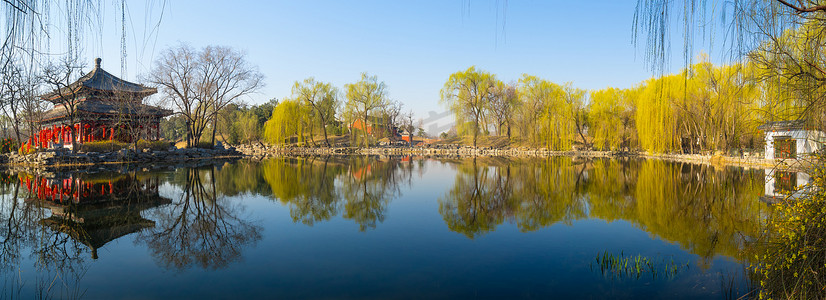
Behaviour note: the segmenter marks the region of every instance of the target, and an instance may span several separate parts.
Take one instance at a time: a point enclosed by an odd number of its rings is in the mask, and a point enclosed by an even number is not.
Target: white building
[[[801,172],[794,172],[780,171],[772,169],[765,169],[765,177],[764,196],[760,199],[769,203],[774,203],[783,199],[788,196],[793,199],[797,199],[803,197],[809,190],[800,187],[804,187],[810,182],[810,177],[808,174]]]
[[[796,121],[789,121],[769,122],[757,128],[765,132],[765,159],[772,159],[799,158],[823,148],[823,145],[826,141],[826,135],[821,131],[808,129],[800,119]]]

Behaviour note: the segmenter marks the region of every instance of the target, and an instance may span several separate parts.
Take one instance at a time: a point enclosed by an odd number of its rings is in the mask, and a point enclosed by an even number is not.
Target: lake
[[[409,157],[284,157],[260,161],[246,160],[214,166],[149,171],[134,169],[118,172],[38,174],[2,173],[0,208],[0,264],[4,298],[69,298],[78,299],[157,298],[509,298],[713,298],[738,297],[754,286],[747,274],[750,243],[757,238],[781,189],[806,181],[806,175],[733,167],[718,167],[642,159],[506,158],[436,159]]]

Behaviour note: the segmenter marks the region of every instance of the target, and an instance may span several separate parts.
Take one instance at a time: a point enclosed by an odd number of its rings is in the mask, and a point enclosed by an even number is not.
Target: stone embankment
[[[474,147],[458,145],[430,145],[426,147],[377,147],[365,148],[343,147],[279,147],[257,144],[255,145],[243,145],[237,146],[237,150],[245,155],[255,158],[261,158],[269,156],[294,155],[302,156],[323,155],[411,155],[448,158],[457,158],[473,156],[508,157],[537,157],[556,156],[589,157],[593,158],[604,157],[636,157],[702,164],[727,165],[750,167],[804,170],[810,165],[805,159],[801,160],[790,159],[784,160],[767,160],[759,153],[745,153],[739,156],[707,155],[693,154],[656,154],[637,152],[583,151],[554,151],[543,148],[515,147],[514,148]]]
[[[126,149],[114,152],[83,152],[73,153],[67,148],[48,149],[31,154],[23,155],[13,153],[3,156],[10,167],[42,168],[51,167],[76,166],[123,163],[160,163],[164,162],[175,163],[180,163],[190,160],[206,159],[228,157],[239,157],[243,155],[231,147],[226,149],[222,148],[210,149],[195,148],[179,149],[173,147],[167,150],[155,150],[145,149],[137,151]]]
[[[612,157],[633,155],[632,153],[622,152],[588,151],[551,151],[545,148],[530,148],[526,147],[514,148],[475,147],[456,145],[431,145],[427,147],[376,147],[366,148],[344,147],[278,147],[257,144],[253,145],[237,145],[237,150],[245,155],[255,157],[286,155],[407,155],[434,156],[497,156],[520,157],[547,156],[564,156]]]

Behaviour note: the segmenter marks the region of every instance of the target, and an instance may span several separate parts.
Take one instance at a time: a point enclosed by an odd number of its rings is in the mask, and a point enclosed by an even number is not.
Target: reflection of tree
[[[368,228],[375,228],[377,224],[384,221],[386,208],[391,200],[399,194],[399,183],[407,173],[402,173],[395,171],[399,165],[397,160],[383,161],[374,160],[368,157],[358,157],[350,160],[349,173],[341,176],[341,193],[345,199],[343,218],[355,220],[362,232]]]
[[[40,224],[42,219],[47,215],[45,210],[40,208],[35,201],[24,201],[24,199],[36,199],[36,194],[24,188],[18,181],[17,175],[1,174],[2,178],[0,185],[0,239],[0,272],[25,269],[22,265],[23,257],[27,252],[34,261],[34,266],[37,270],[34,283],[28,282],[18,275],[12,276],[15,280],[5,280],[3,289],[6,296],[14,297],[14,293],[21,294],[23,286],[32,286],[40,298],[50,298],[59,295],[78,295],[82,293],[79,287],[79,282],[85,274],[86,268],[84,258],[85,246],[64,232],[53,230]]]
[[[515,164],[514,171],[515,198],[520,200],[515,214],[519,228],[523,231],[531,231],[560,222],[570,224],[574,220],[586,217],[586,205],[579,190],[584,184],[583,165],[574,165],[572,159],[561,157],[550,157],[545,159],[529,160]]]
[[[413,163],[409,160],[405,163],[395,159],[381,160],[370,157],[355,157],[347,159],[328,157],[283,157],[269,159],[263,162],[262,169],[263,179],[270,185],[273,195],[280,201],[289,206],[291,216],[294,222],[300,222],[311,226],[317,222],[328,220],[341,213],[344,218],[354,220],[362,231],[374,227],[383,221],[386,208],[392,198],[399,194],[399,184],[412,176]]]
[[[574,220],[590,217],[609,221],[625,220],[660,238],[677,243],[691,252],[709,259],[718,253],[739,258],[746,241],[756,237],[765,219],[767,206],[758,200],[763,188],[762,172],[734,168],[718,169],[708,166],[672,163],[655,160],[594,159],[580,164],[565,156],[540,159],[494,160],[482,158],[460,162],[454,187],[439,202],[439,211],[450,229],[472,238],[489,231],[505,221],[515,222],[522,231],[535,230],[561,222],[568,224]]]
[[[330,158],[272,158],[263,163],[263,177],[269,183],[273,195],[282,202],[290,206],[290,213],[294,223],[299,221],[310,226],[316,222],[328,220],[338,214],[338,202],[340,197],[335,185],[335,177],[345,170],[341,163],[332,162]]]
[[[262,179],[263,165],[260,161],[250,160],[239,160],[234,163],[226,164],[220,167],[219,172],[215,172],[216,180],[216,188],[217,192],[225,196],[234,196],[246,193],[252,193],[257,195],[268,196],[272,193],[266,181]]]
[[[229,201],[224,197],[219,197],[215,189],[214,170],[211,166],[208,170],[188,169],[179,171],[185,173],[186,181],[179,200],[149,213],[156,221],[156,226],[151,230],[141,232],[137,241],[146,243],[159,263],[169,268],[182,269],[195,265],[204,268],[216,269],[225,267],[230,263],[240,259],[243,248],[256,243],[261,237],[261,227],[253,224],[238,215],[245,209],[240,204]]]
[[[475,157],[471,162],[464,162],[459,166],[454,187],[444,197],[439,199],[439,210],[448,226],[452,230],[464,234],[470,238],[491,231],[504,220],[511,192],[509,183],[510,177],[510,169],[505,170],[505,175],[501,174],[502,168],[480,167]]]

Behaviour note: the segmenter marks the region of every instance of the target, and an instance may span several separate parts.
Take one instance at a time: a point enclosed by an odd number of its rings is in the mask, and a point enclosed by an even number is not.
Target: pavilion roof
[[[804,120],[792,120],[790,121],[782,121],[768,122],[762,125],[758,126],[758,129],[764,131],[781,131],[802,130],[806,130],[806,124]]]
[[[81,117],[85,114],[108,115],[120,115],[125,114],[129,115],[148,116],[165,117],[171,115],[173,111],[149,105],[126,102],[104,101],[81,101],[75,105],[76,116]],[[47,121],[61,118],[67,116],[67,111],[63,106],[59,105],[44,113],[43,121]]]
[[[100,65],[101,59],[97,57],[95,67],[93,70],[81,77],[76,81],[60,91],[64,95],[71,93],[71,89],[77,91],[83,88],[111,92],[124,92],[136,94],[142,97],[148,96],[157,92],[157,89],[130,82],[119,78],[103,70]],[[60,94],[56,90],[40,96],[46,100],[54,100],[58,98]]]

